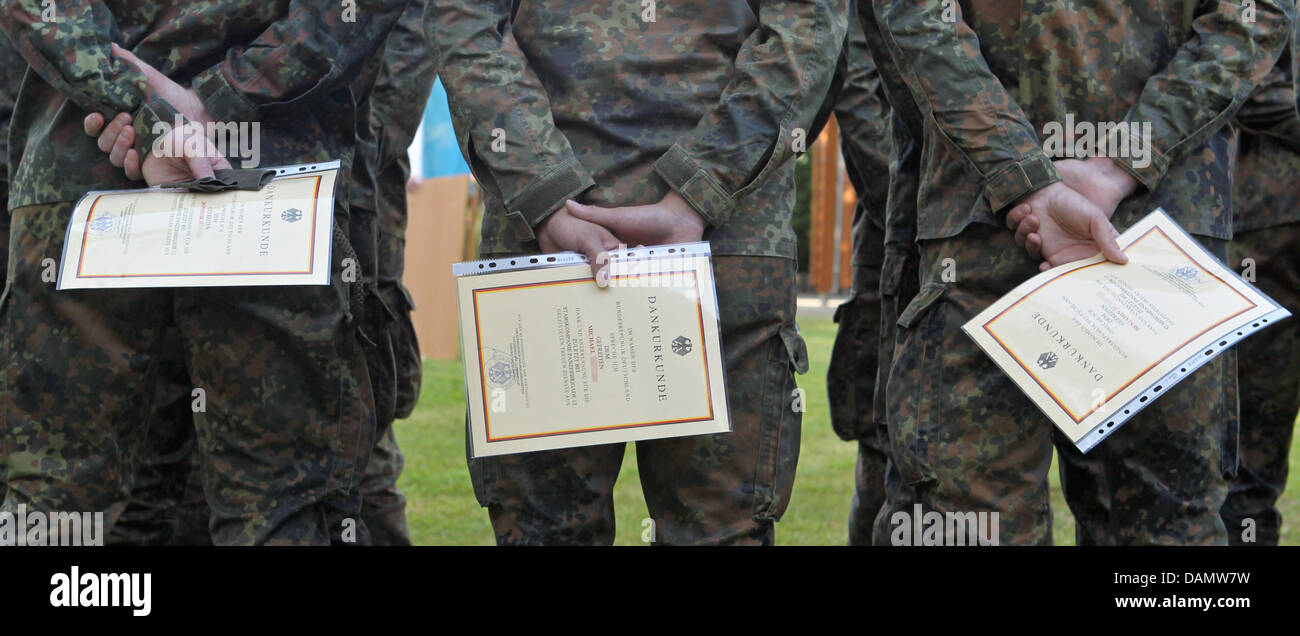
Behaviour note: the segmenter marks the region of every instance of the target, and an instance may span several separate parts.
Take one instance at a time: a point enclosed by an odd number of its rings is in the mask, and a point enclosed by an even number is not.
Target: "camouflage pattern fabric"
[[[1038,270],[999,220],[1011,203],[1059,179],[1039,135],[1051,121],[1152,122],[1150,166],[1131,157],[1115,159],[1146,187],[1120,205],[1112,221],[1122,230],[1159,205],[1224,258],[1232,220],[1230,168],[1236,145],[1226,121],[1279,57],[1294,21],[1294,3],[1259,2],[1256,22],[1244,23],[1233,13],[1189,1],[1136,0],[1122,3],[1081,0],[1036,0],[1015,6],[978,0],[949,4],[875,0],[857,4],[866,32],[879,34],[887,56],[876,56],[892,104],[923,145],[916,210],[919,291],[898,317],[898,337],[888,380],[886,421],[894,465],[886,479],[887,507],[877,518],[875,539],[888,542],[894,512],[911,511],[913,503],[933,512],[1000,512],[1002,543],[1045,543],[1051,538],[1045,474],[1051,461],[1052,426],[959,328],[964,322]],[[1236,466],[1235,352],[1226,353],[1177,387],[1095,450],[1107,476],[1111,526],[1117,543],[1225,543],[1228,537],[1218,514]],[[1097,56],[1079,57],[1077,39],[1058,36],[1065,29],[1103,49]],[[1118,24],[1125,28],[1124,38],[1101,36]]]
[[[852,215],[852,297],[837,308],[833,319],[839,325],[826,378],[833,430],[844,440],[858,442],[859,449],[855,470],[855,492],[851,505],[848,541],[850,545],[871,545],[871,529],[877,512],[884,503],[884,477],[888,458],[886,441],[873,417],[874,393],[879,362],[882,308],[881,279],[884,256],[884,219],[889,183],[889,126],[888,107],[859,21],[851,18],[837,79],[827,99],[832,101],[841,139],[841,151],[849,178],[859,198]]]
[[[713,258],[725,359],[727,395],[733,429],[730,433],[636,442],[637,462],[648,510],[654,522],[654,543],[669,545],[773,544],[775,537],[774,524],[788,507],[799,451],[802,415],[794,409],[796,383],[793,372],[807,371],[807,353],[794,325],[796,263],[782,258],[721,256]],[[613,487],[625,452],[623,443],[473,459],[468,462],[479,503],[487,507],[499,545],[609,545],[614,539]]]
[[[705,235],[716,255],[797,256],[792,226],[794,150],[812,142],[806,136],[829,85],[846,27],[846,0],[812,0],[801,2],[725,0],[707,3],[656,3],[652,22],[639,2],[545,0],[520,3],[512,17],[506,2],[474,3],[435,0],[442,74],[458,139],[485,197],[481,251],[485,256],[537,251],[533,229],[568,199],[608,207],[655,203],[673,188],[709,223]]]
[[[1300,310],[1300,184],[1300,26],[1295,30],[1290,48],[1237,117],[1244,130],[1237,162],[1233,203],[1238,215],[1228,263],[1240,270],[1252,262],[1256,286],[1294,313]],[[1283,520],[1276,504],[1287,483],[1289,451],[1300,402],[1300,322],[1294,317],[1238,345],[1241,416],[1240,465],[1236,478],[1231,481],[1222,514],[1232,545],[1277,545]],[[1247,532],[1247,518],[1254,522],[1254,533]]]
[[[1109,122],[1151,126],[1149,166],[1135,153],[1114,159],[1142,184],[1138,193],[1121,204],[1118,213],[1135,214],[1162,207],[1189,232],[1228,240],[1232,231],[1230,161],[1235,152],[1234,136],[1225,124],[1274,65],[1291,34],[1296,8],[1291,0],[1256,0],[1253,22],[1243,21],[1237,4],[1210,4],[1191,0],[1028,0],[1015,4],[994,0],[948,3],[899,0],[858,0],[859,13],[872,11],[898,77],[891,103],[909,120],[927,128],[927,144],[919,192],[918,239],[952,238],[973,222],[1003,227],[1002,216],[1020,197],[1060,180],[1050,157],[1044,149],[1048,123]]]
[[[1229,492],[1222,513],[1232,545],[1278,545],[1283,520],[1276,504],[1287,483],[1288,460],[1296,418],[1300,410],[1300,323],[1293,317],[1237,345],[1239,359],[1238,376],[1241,398],[1240,465],[1235,479],[1229,482]],[[1236,234],[1229,249],[1230,262],[1237,266],[1248,258],[1253,260],[1257,286],[1294,313],[1300,308],[1300,223],[1292,223]],[[1268,180],[1290,170],[1291,206],[1297,206],[1295,185],[1300,177],[1300,153],[1289,150],[1256,154],[1258,164],[1244,152],[1254,142],[1243,138],[1243,154],[1238,173],[1248,163]],[[1281,205],[1285,198],[1266,202]]]
[[[25,72],[26,62],[13,49],[6,36],[0,33],[0,68],[6,69],[0,81],[0,264],[7,270],[9,247],[9,234],[10,216],[8,206],[9,178],[8,145],[9,124],[13,109]],[[0,477],[0,501],[4,497],[6,486]],[[3,377],[0,373],[0,393],[4,392]],[[3,475],[3,457],[0,457],[0,475]],[[0,330],[0,348],[5,334]]]
[[[22,0],[0,15],[0,24],[35,71],[15,109],[15,147],[25,148],[13,181],[13,257],[0,312],[6,334],[3,407],[7,425],[0,443],[9,490],[2,509],[103,510],[111,527],[125,507],[146,441],[146,424],[168,319],[179,328],[191,383],[206,392],[206,411],[194,415],[205,496],[212,508],[211,539],[220,544],[327,543],[339,533],[339,520],[360,515],[357,487],[375,435],[371,391],[357,339],[351,284],[343,280],[339,256],[328,287],[81,291],[58,292],[42,280],[42,259],[60,254],[70,204],[86,190],[131,187],[80,128],[86,112],[133,112],[143,151],[149,148],[151,125],[167,107],[156,99],[145,102],[139,72],[110,58],[108,44],[115,39],[174,80],[192,85],[215,120],[261,122],[261,161],[271,165],[340,159],[347,171],[355,138],[355,119],[348,82],[371,57],[407,3],[403,0],[358,2],[355,20],[344,20],[345,7],[332,2],[305,9],[300,2],[129,3],[91,2],[59,7],[55,21],[41,22],[41,2]],[[347,228],[346,189],[339,189],[335,224]],[[344,234],[335,243],[350,250]]]
[[[895,472],[887,482],[887,506],[876,522],[875,540],[888,543],[897,512],[911,513],[917,503],[927,512],[999,512],[1001,544],[1044,544],[1052,540],[1047,480],[1054,441],[1064,457],[1072,448],[1004,373],[959,329],[962,324],[1037,270],[1036,263],[1016,247],[1010,231],[975,224],[958,237],[920,243],[921,290],[899,317],[898,339],[890,372],[887,421]],[[1071,483],[1064,488],[1078,523],[1103,523],[1118,544],[1223,544],[1227,539],[1219,513],[1236,460],[1235,351],[1226,352],[1185,380],[1088,454],[1102,468],[1109,506],[1109,518],[1099,519],[1074,505]],[[960,265],[956,283],[941,280],[942,262],[949,257]],[[1202,238],[1211,251],[1226,257],[1226,242]]]
[[[130,500],[118,520],[108,532],[107,543],[111,545],[191,545],[208,543],[208,509],[200,494],[199,503],[203,506],[201,532],[195,533],[180,524],[178,511],[193,476],[199,476],[201,455],[198,451],[192,411],[192,385],[186,368],[180,331],[174,324],[166,324],[154,385],[155,389],[146,430],[146,444],[132,483]]]
[[[362,97],[357,111],[370,119],[371,125],[360,129],[388,131],[380,136],[395,143],[367,143],[359,136],[352,178],[351,242],[355,248],[370,299],[364,328],[372,344],[363,346],[371,378],[379,435],[359,487],[362,497],[361,520],[372,545],[410,545],[405,516],[405,496],[396,486],[404,461],[391,426],[394,417],[407,417],[418,397],[421,361],[409,315],[411,304],[395,304],[391,293],[396,292],[401,303],[406,291],[400,284],[406,212],[405,184],[409,171],[406,150],[419,124],[435,75],[432,65],[432,53],[424,38],[424,0],[415,0],[406,8],[385,45],[382,63],[352,85],[355,92]],[[110,543],[139,544],[210,545],[207,527],[209,512],[197,479],[200,458],[194,447],[188,381],[182,359],[177,366],[164,359],[160,367],[153,422],[149,435],[149,455],[137,473],[131,501],[109,538]],[[370,205],[378,201],[392,225],[382,225]],[[392,232],[379,248],[376,234]],[[391,284],[376,286],[376,277]],[[378,175],[379,184],[365,183]]]
[[[1300,31],[1294,32],[1291,45],[1236,116],[1242,134],[1236,163],[1233,199],[1235,234],[1229,248],[1228,265],[1255,277],[1254,283],[1286,308],[1300,308],[1299,216],[1300,192],[1294,185],[1300,177],[1300,105],[1296,96],[1297,61],[1293,53],[1300,39]],[[1286,485],[1290,444],[1300,400],[1300,330],[1293,318],[1237,345],[1241,422],[1238,467],[1221,512],[1230,545],[1277,545],[1282,521],[1276,503]],[[1061,452],[1059,469],[1062,485],[1077,517],[1075,542],[1080,545],[1111,545],[1116,542],[1109,525],[1110,504],[1105,471],[1096,459],[1068,449]]]
[[[521,3],[471,3],[434,0],[440,67],[461,149],[483,190],[485,209],[480,252],[485,256],[538,251],[533,229],[568,198],[608,207],[653,203],[674,189],[709,223],[704,235],[713,249],[734,433],[637,444],[644,491],[662,543],[770,543],[787,500],[797,458],[799,415],[789,412],[794,381],[789,368],[807,370],[803,343],[794,328],[795,242],[792,228],[795,138],[805,138],[832,78],[847,23],[846,3],[841,0],[723,2],[687,5],[657,4],[652,21],[635,3],[556,0]],[[480,502],[488,508],[499,543],[609,543],[613,538],[611,491],[623,450],[613,445],[469,461]]]

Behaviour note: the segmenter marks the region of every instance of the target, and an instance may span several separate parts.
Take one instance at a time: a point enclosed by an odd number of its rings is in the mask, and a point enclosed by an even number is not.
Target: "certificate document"
[[[476,457],[590,445],[730,431],[715,291],[707,242],[626,250],[611,254],[609,287],[598,288],[584,256],[568,253],[461,263],[455,266],[471,451]]]
[[[330,283],[334,190],[340,164],[336,162],[276,168],[275,178],[259,191],[232,190],[214,193],[197,193],[175,188],[90,192],[78,202],[68,225],[59,276],[58,289],[290,285],[324,285]]]
[[[1161,210],[1156,210],[1120,236],[1119,243],[1130,262],[1121,266],[1097,257],[1056,267],[1031,278],[964,325],[964,330],[1079,449],[1085,453],[1182,379],[1243,338],[1292,315],[1207,252]]]

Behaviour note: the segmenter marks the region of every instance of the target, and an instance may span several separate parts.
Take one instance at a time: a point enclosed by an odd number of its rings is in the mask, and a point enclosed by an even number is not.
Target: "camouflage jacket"
[[[1261,83],[1237,115],[1237,124],[1243,129],[1237,162],[1233,198],[1236,231],[1251,231],[1300,222],[1300,54],[1300,27],[1296,27],[1289,47],[1273,70]]]
[[[121,111],[133,114],[139,152],[144,156],[162,130],[154,124],[174,122],[175,110],[160,98],[145,99],[143,75],[132,66],[111,56],[110,45],[116,42],[175,81],[194,89],[213,119],[224,124],[257,123],[262,127],[257,138],[262,166],[350,157],[355,138],[355,116],[349,84],[383,41],[408,0],[273,0],[152,1],[96,0],[50,3],[39,0],[3,0],[0,25],[32,68],[21,101],[15,106],[13,143],[23,150],[12,183],[11,207],[78,199],[86,190],[134,187],[82,131],[83,115],[95,110],[110,117]]]
[[[1228,121],[1273,66],[1290,35],[1296,12],[1294,0],[1256,0],[1248,4],[1194,0],[925,0],[858,0],[860,11],[874,11],[875,27],[890,55],[876,62],[897,75],[890,102],[924,130],[916,226],[919,239],[952,237],[973,221],[1000,225],[998,215],[1024,195],[1060,179],[1051,160],[1095,151],[1102,137],[1093,133],[1099,124],[1131,133],[1128,145],[1104,153],[1133,175],[1143,187],[1115,213],[1121,225],[1159,205],[1193,233],[1227,239],[1232,232],[1231,167],[1236,148]]]
[[[13,107],[25,73],[26,62],[14,50],[4,35],[0,34],[0,108],[0,217],[7,213],[6,204],[9,186],[8,165],[8,146],[9,124],[13,111]],[[7,245],[0,247],[0,254],[6,253]]]
[[[697,3],[529,0],[512,9],[510,0],[466,1],[432,0],[438,14],[435,41],[441,53],[440,69],[463,152],[484,190],[483,254],[536,250],[533,229],[569,197],[605,207],[654,203],[673,188],[709,222],[706,235],[716,253],[795,257],[796,247],[791,221],[794,202],[793,157],[809,140],[805,137],[831,80],[847,22],[846,0],[719,0]]]
[[[855,19],[850,21],[844,49],[841,56],[843,65],[840,71],[843,81],[835,100],[834,111],[840,134],[842,152],[848,176],[858,196],[858,202],[853,214],[853,266],[860,266],[866,254],[879,251],[883,245],[867,245],[868,240],[882,244],[882,239],[889,180],[890,145],[889,108],[884,96],[884,91],[860,23]]]
[[[381,223],[398,215],[404,220],[406,213],[405,185],[411,171],[407,152],[421,123],[437,74],[434,51],[430,41],[433,12],[426,7],[426,0],[411,0],[385,44],[376,80],[366,96],[365,104],[358,110],[369,110],[369,147],[358,147],[355,165],[370,164],[373,182],[355,184],[351,199],[367,208],[382,212]],[[401,227],[384,229],[399,233],[405,228]]]

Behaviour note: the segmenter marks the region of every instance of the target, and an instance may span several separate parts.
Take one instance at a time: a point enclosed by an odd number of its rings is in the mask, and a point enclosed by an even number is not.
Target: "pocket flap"
[[[809,369],[809,365],[806,345],[796,327],[783,327],[779,333],[785,346],[789,361],[798,374],[805,374]]]
[[[899,327],[909,328],[935,303],[941,298],[948,288],[947,284],[929,284],[922,288],[920,292],[911,300],[898,319],[897,323]]]

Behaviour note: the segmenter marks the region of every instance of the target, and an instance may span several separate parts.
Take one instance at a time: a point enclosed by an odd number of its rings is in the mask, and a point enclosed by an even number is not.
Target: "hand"
[[[1118,233],[1110,223],[1105,213],[1082,195],[1060,181],[1030,194],[1007,215],[1007,225],[1016,231],[1015,241],[1025,248],[1031,257],[1045,259],[1038,269],[1045,271],[1051,267],[1091,257],[1100,252],[1110,261],[1121,264],[1127,263],[1127,258],[1120,249],[1116,240]]]
[[[1122,168],[1106,157],[1096,157],[1085,161],[1075,160],[1055,160],[1054,165],[1065,184],[1086,198],[1103,212],[1109,220],[1120,203],[1135,192],[1138,186],[1138,181]]]
[[[159,148],[148,153],[139,167],[139,172],[147,184],[151,186],[198,178],[213,177],[215,169],[230,169],[231,165],[217,150],[201,129],[192,125],[171,129],[160,141]],[[127,176],[131,177],[130,164],[127,165]]]
[[[125,49],[113,43],[112,54],[116,57],[133,65],[145,76],[147,97],[159,97],[177,109],[185,118],[200,124],[211,123],[213,119],[193,90],[183,87]]]
[[[619,241],[607,230],[599,225],[579,219],[571,215],[566,207],[562,207],[544,220],[537,228],[537,236],[543,252],[571,251],[585,254],[588,258],[597,286],[604,287],[608,286],[607,263],[608,259],[606,255],[608,251],[619,247]]]
[[[625,245],[657,245],[700,241],[706,224],[703,218],[677,192],[671,191],[657,203],[649,205],[606,208],[581,204],[574,201],[568,201],[565,206],[574,217],[602,226],[611,232]]]
[[[198,127],[190,126],[171,130],[166,137],[160,139],[160,147],[171,149],[163,157],[157,152],[150,152],[142,164],[134,147],[135,135],[130,114],[120,113],[104,128],[102,115],[93,112],[82,122],[87,135],[98,136],[98,144],[101,150],[109,153],[110,161],[114,166],[122,167],[127,177],[133,180],[144,180],[150,185],[155,185],[211,176],[216,169],[228,169],[232,166],[225,158],[221,157],[211,142]]]
[[[144,178],[138,153],[134,148],[136,136],[131,114],[119,112],[105,128],[103,114],[92,113],[83,120],[83,128],[88,136],[98,136],[98,145],[102,152],[108,153],[111,165],[123,168],[128,178],[138,180]],[[210,123],[212,118],[193,91],[182,87],[125,49],[113,43],[112,48],[113,55],[135,66],[146,78],[147,97],[157,96],[168,102],[191,122],[200,125]],[[211,176],[207,173],[193,176]]]

